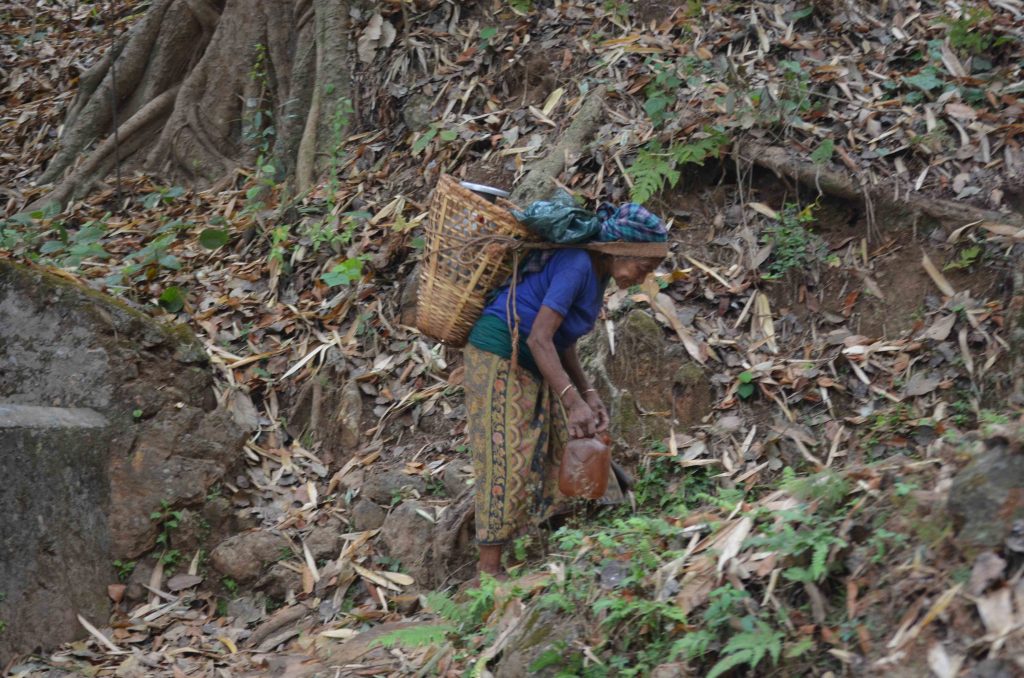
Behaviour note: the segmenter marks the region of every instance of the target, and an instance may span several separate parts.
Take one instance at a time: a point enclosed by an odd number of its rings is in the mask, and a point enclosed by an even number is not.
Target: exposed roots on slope
[[[279,180],[294,173],[297,163],[303,167],[301,186],[308,186],[324,163],[318,163],[318,149],[330,142],[329,125],[341,100],[348,95],[346,4],[321,0],[156,0],[141,19],[81,79],[80,90],[67,115],[60,147],[38,181],[57,185],[33,207],[80,197],[109,172],[117,158],[128,168],[157,172],[168,178],[205,186],[233,173],[239,165],[251,160],[256,146],[264,143],[278,161]],[[320,90],[318,106],[309,105]]]
[[[853,174],[818,164],[795,155],[780,147],[746,141],[738,150],[739,158],[770,170],[780,177],[787,177],[818,190],[822,193],[849,200],[864,201],[869,206],[884,206],[888,212],[916,214],[950,225],[959,226],[974,222],[1003,223],[1024,227],[1024,217],[1018,214],[1008,214],[984,209],[963,203],[915,194],[894,195],[891,184],[871,185]]]

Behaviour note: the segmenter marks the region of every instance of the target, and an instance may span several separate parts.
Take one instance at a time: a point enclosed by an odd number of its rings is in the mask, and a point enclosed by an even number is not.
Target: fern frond
[[[640,149],[635,160],[627,171],[633,181],[633,186],[631,192],[631,201],[643,204],[661,190],[667,180],[673,187],[678,181],[680,174],[675,169],[675,163],[667,154],[663,153],[660,143],[655,141]]]
[[[827,557],[832,543],[830,540],[817,543],[813,549],[810,569],[810,573],[814,581],[818,581],[825,575],[827,568]]]
[[[742,651],[735,654],[731,654],[721,659],[715,664],[705,678],[716,678],[730,669],[745,663],[750,663],[750,655],[749,651]]]
[[[410,648],[441,644],[449,633],[455,632],[455,627],[449,624],[439,624],[435,625],[429,624],[395,630],[376,639],[371,642],[370,647],[381,646],[390,649],[399,646]]]
[[[426,607],[430,610],[445,619],[456,624],[461,624],[467,621],[469,616],[467,612],[464,608],[453,601],[443,593],[434,591],[425,595]]]

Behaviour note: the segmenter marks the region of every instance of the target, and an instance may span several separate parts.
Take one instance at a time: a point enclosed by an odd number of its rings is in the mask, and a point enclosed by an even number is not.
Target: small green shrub
[[[730,140],[720,129],[707,127],[700,137],[695,137],[688,143],[673,143],[666,150],[658,140],[652,140],[639,150],[633,164],[626,170],[633,182],[631,201],[643,204],[664,188],[666,184],[674,188],[680,179],[679,165],[688,164],[702,165],[708,157],[718,157],[722,149]]]
[[[771,246],[771,255],[768,261],[767,271],[761,276],[765,279],[772,280],[783,278],[790,270],[803,270],[819,262],[838,263],[837,259],[828,253],[828,249],[824,241],[806,226],[814,221],[813,212],[814,204],[801,209],[792,204],[787,204],[779,214],[777,221],[764,230],[761,237],[762,243]]]

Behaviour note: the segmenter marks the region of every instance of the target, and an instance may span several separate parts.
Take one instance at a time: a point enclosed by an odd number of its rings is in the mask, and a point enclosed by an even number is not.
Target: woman
[[[635,206],[626,206],[620,209],[618,218],[607,219],[598,238],[602,242],[584,249],[563,249],[547,252],[540,270],[523,275],[514,286],[501,288],[472,330],[465,352],[465,387],[468,412],[467,432],[476,474],[476,530],[480,553],[477,572],[503,577],[502,548],[532,517],[537,523],[559,512],[564,501],[557,488],[558,468],[568,437],[588,437],[608,428],[608,411],[582,371],[575,348],[577,340],[593,329],[603,302],[603,292],[610,278],[622,289],[641,283],[667,255],[667,232],[659,220],[643,210],[639,220]],[[520,336],[518,352],[512,351],[512,335]]]

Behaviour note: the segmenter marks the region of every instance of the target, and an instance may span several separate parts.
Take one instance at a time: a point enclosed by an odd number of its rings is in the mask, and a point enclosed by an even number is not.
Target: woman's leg
[[[501,562],[501,557],[503,548],[503,544],[494,544],[492,545],[480,545],[479,550],[478,574],[485,573],[494,576],[501,576],[504,572]]]
[[[494,574],[501,574],[500,558],[503,544],[515,536],[518,530],[528,523],[535,499],[538,477],[534,463],[537,450],[546,446],[547,437],[544,433],[543,405],[540,401],[543,383],[523,368],[512,370],[510,361],[469,346],[465,351],[466,376],[464,385],[467,405],[467,434],[476,478],[475,489],[476,498],[475,511],[476,534],[480,548],[479,571]]]

